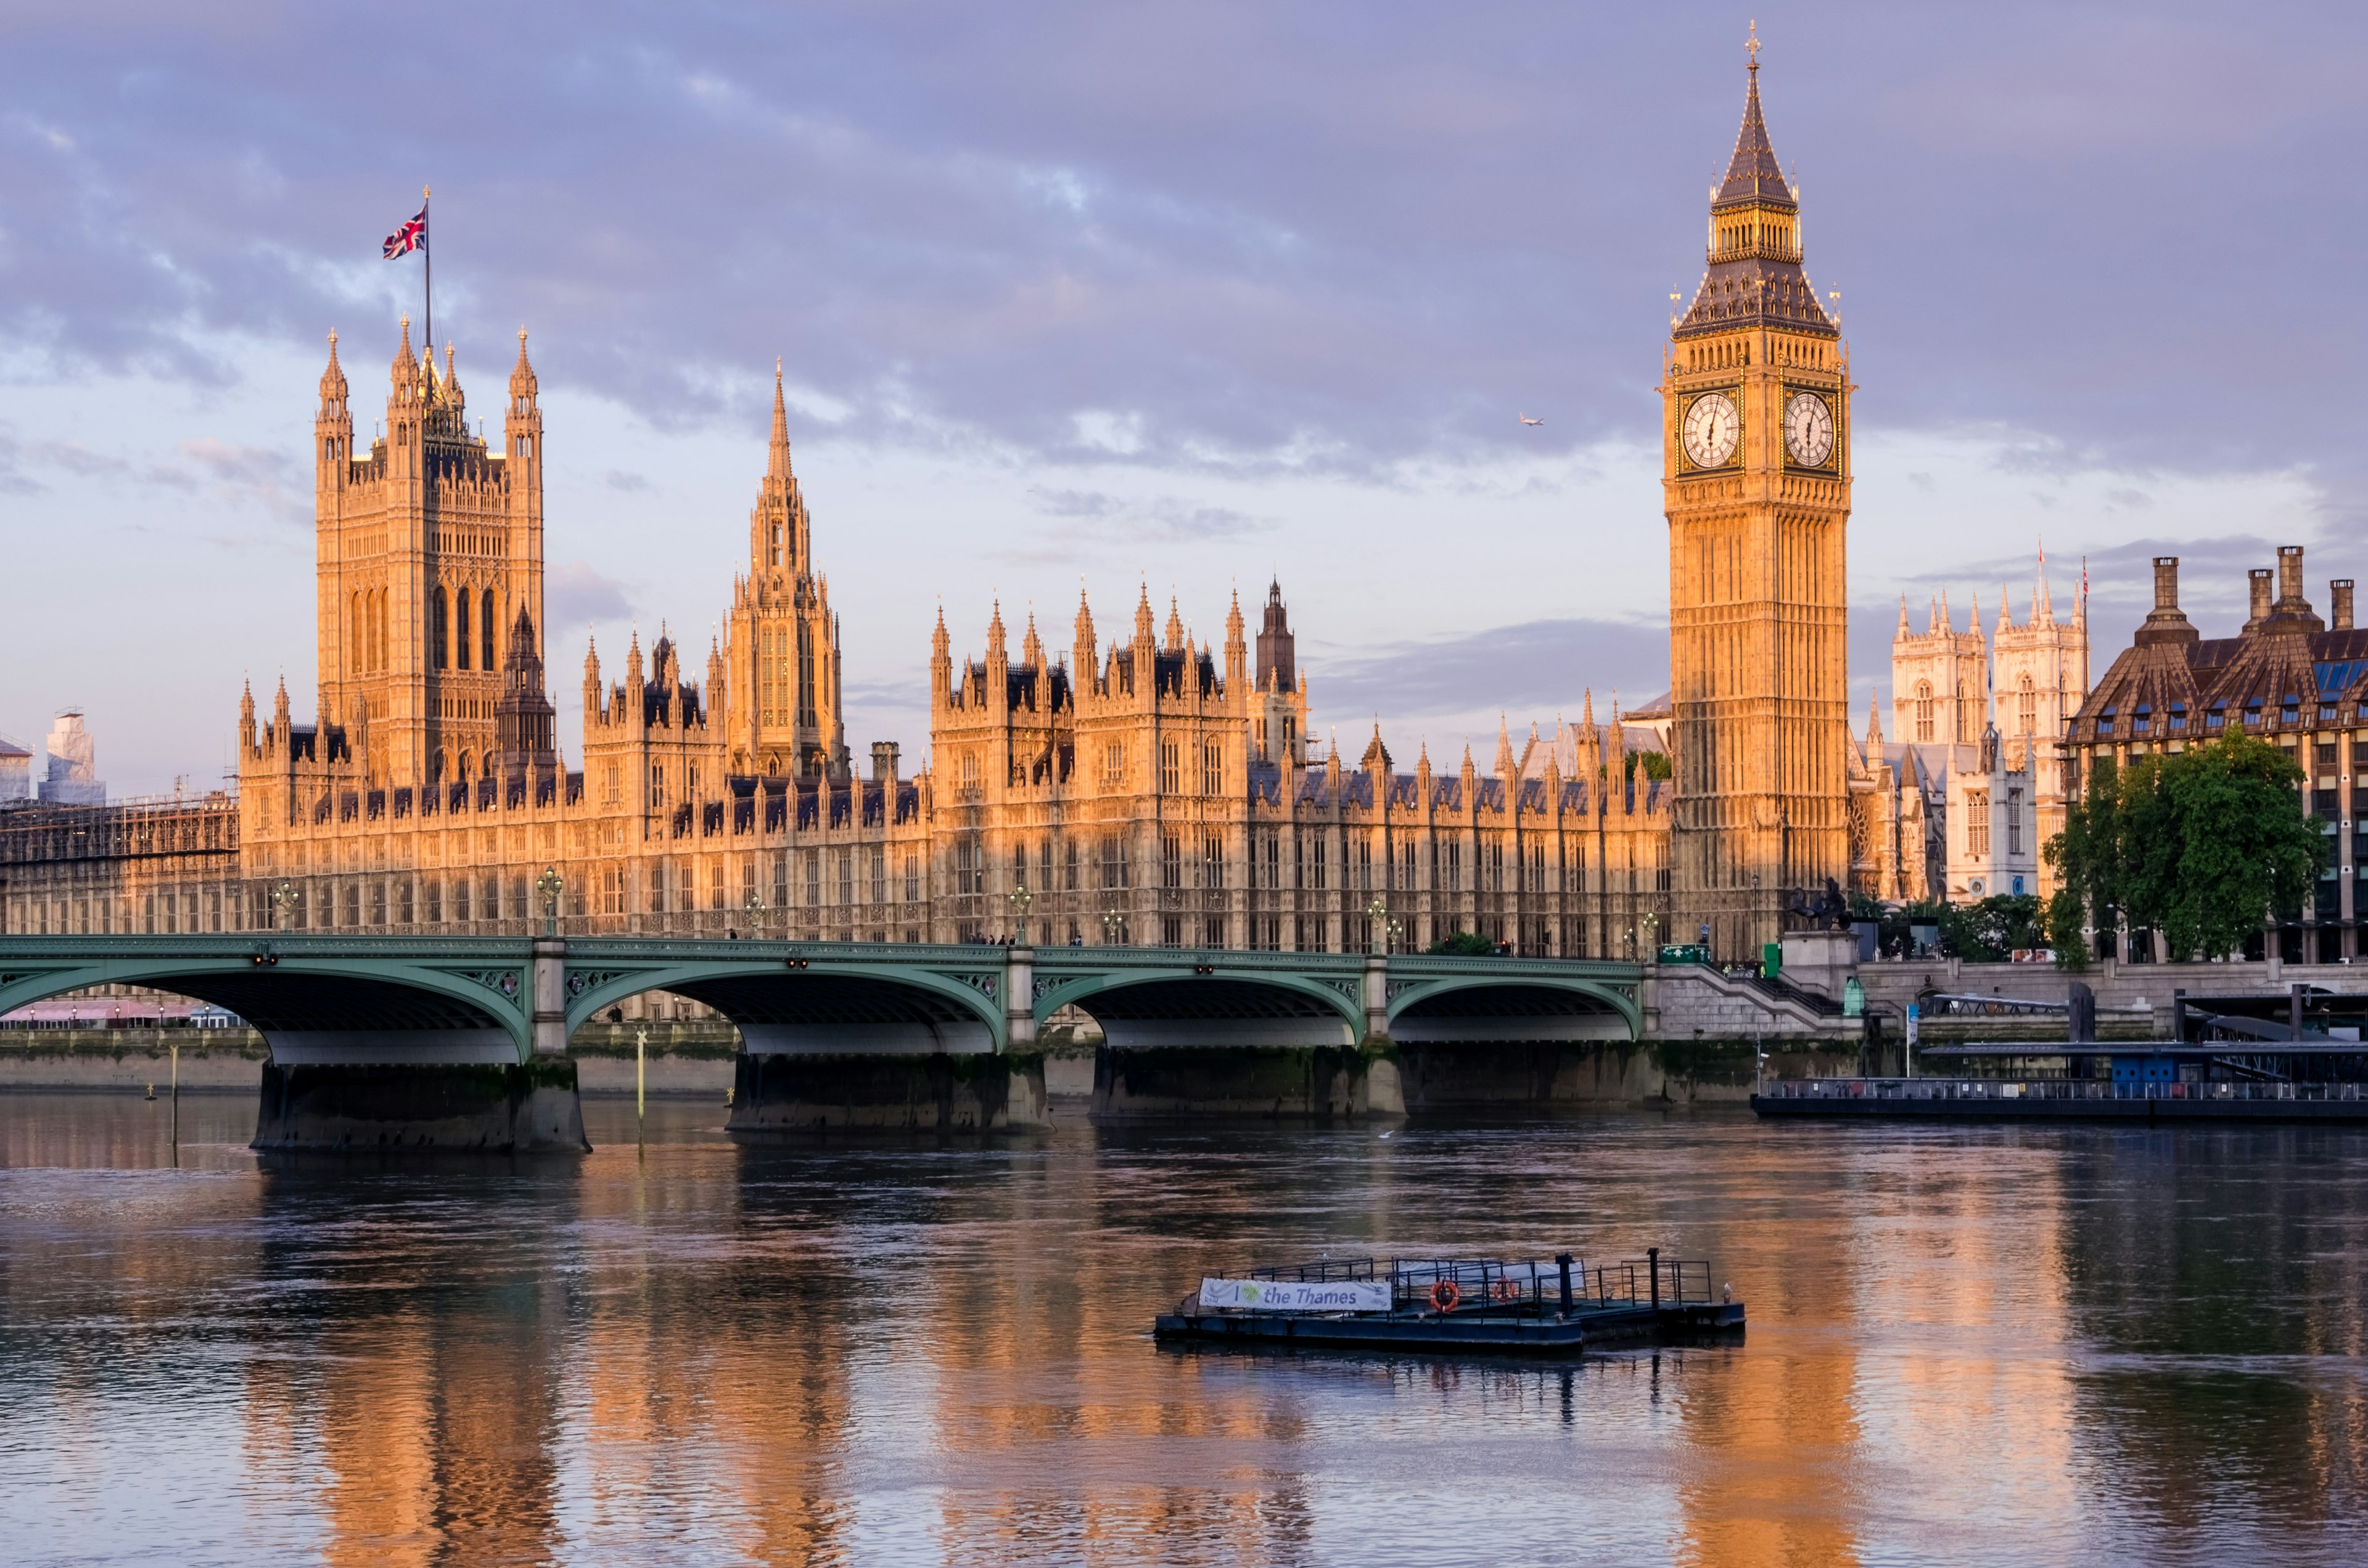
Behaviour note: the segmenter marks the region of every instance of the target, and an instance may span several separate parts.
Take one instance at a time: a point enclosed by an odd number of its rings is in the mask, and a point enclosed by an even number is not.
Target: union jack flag
[[[424,206],[415,218],[401,224],[395,233],[384,239],[383,258],[393,259],[415,250],[425,251],[427,247],[427,209]]]

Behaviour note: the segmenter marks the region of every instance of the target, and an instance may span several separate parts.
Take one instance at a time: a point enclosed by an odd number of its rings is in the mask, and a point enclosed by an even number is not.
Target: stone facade
[[[1964,631],[1957,630],[1943,594],[1932,602],[1924,631],[1912,631],[1904,599],[1893,644],[1894,739],[1885,740],[1877,710],[1871,708],[1867,732],[1851,753],[1852,887],[1886,900],[1970,902],[1998,894],[2047,896],[2055,885],[2043,853],[2046,839],[2061,829],[2066,794],[2055,742],[2087,692],[2088,642],[2084,603],[2068,619],[2057,619],[2042,565],[2025,620],[2017,623],[2004,594],[1992,636],[1982,632],[1977,602]]]

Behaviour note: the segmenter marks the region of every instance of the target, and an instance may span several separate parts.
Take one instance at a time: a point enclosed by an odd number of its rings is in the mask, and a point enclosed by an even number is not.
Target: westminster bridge
[[[0,1012],[92,986],[131,984],[188,995],[239,1014],[268,1045],[258,1144],[431,1143],[518,1147],[582,1142],[567,1044],[578,1028],[638,993],[665,991],[702,1003],[734,1024],[743,1040],[731,1125],[744,1133],[827,1125],[1026,1126],[1044,1116],[1040,1034],[1070,1007],[1099,1026],[1096,1103],[1105,1109],[1276,1109],[1354,1114],[1403,1109],[1395,1057],[1407,1045],[1524,1046],[1635,1041],[1643,1028],[1641,966],[1598,960],[1100,947],[1043,948],[647,937],[383,937],[276,933],[242,936],[0,937]]]

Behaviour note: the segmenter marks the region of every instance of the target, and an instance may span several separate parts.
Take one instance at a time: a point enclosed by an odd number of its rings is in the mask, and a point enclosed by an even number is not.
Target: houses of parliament
[[[796,477],[780,387],[723,631],[702,651],[669,640],[582,654],[582,756],[560,755],[543,585],[545,427],[524,332],[506,383],[497,438],[474,434],[454,353],[415,352],[406,322],[389,365],[382,438],[358,446],[348,381],[333,335],[315,417],[317,708],[301,722],[286,688],[241,699],[236,791],[159,804],[17,810],[0,817],[0,902],[10,931],[313,931],[487,933],[541,928],[545,869],[557,870],[563,932],[672,931],[883,942],[999,940],[1329,950],[1404,949],[1473,931],[1528,953],[1627,958],[1706,935],[1719,958],[1755,957],[1804,895],[1854,878],[1844,624],[1851,419],[1848,358],[1804,272],[1799,206],[1769,142],[1754,60],[1733,159],[1709,206],[1705,270],[1691,306],[1674,321],[1660,369],[1670,592],[1670,703],[1654,728],[1609,714],[1498,741],[1494,757],[1398,760],[1382,742],[1311,748],[1311,694],[1280,584],[1224,614],[1223,644],[1197,643],[1143,593],[1106,628],[1082,597],[1070,625],[1011,628],[987,605],[982,643],[958,652],[941,612],[932,642],[928,754],[914,767],[887,742],[855,756],[845,733],[839,625],[819,562],[827,547]]]

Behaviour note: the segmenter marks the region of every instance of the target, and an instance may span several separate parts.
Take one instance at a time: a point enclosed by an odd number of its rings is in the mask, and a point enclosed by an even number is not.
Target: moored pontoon
[[[1545,1260],[1355,1258],[1253,1269],[1237,1276],[1203,1278],[1199,1290],[1156,1319],[1154,1333],[1162,1339],[1268,1346],[1304,1346],[1461,1353],[1484,1352],[1569,1357],[1588,1349],[1738,1337],[1745,1324],[1745,1309],[1724,1287],[1714,1289],[1708,1261],[1662,1258],[1657,1248],[1644,1257],[1589,1267],[1567,1253]]]

